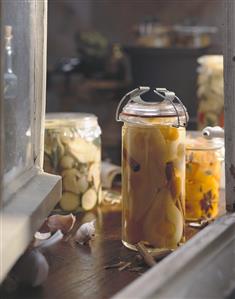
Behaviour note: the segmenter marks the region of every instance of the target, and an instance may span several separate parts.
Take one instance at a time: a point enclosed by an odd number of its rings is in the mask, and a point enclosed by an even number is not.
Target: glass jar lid
[[[165,100],[161,102],[151,103],[145,102],[147,103],[131,102],[127,103],[127,105],[123,107],[121,114],[122,115],[124,114],[132,116],[153,117],[171,117],[184,116],[185,114],[183,109],[181,105],[179,104],[175,104],[175,109],[174,107],[169,101]]]
[[[98,125],[97,117],[93,114],[85,113],[47,113],[45,123],[46,121],[46,128],[50,128],[51,129],[56,128],[67,127],[66,126],[79,128],[83,129],[97,127]]]
[[[219,150],[223,148],[224,144],[223,139],[221,138],[217,138],[209,139],[211,140],[206,139],[202,136],[200,131],[189,131],[188,133],[187,131],[186,142],[186,149],[189,150],[202,151]]]
[[[134,117],[141,118],[167,118],[170,124],[174,125],[176,127],[186,127],[188,120],[188,115],[187,111],[185,107],[181,101],[175,94],[175,93],[164,88],[158,88],[154,89],[154,92],[164,100],[160,102],[150,102],[144,101],[141,97],[141,95],[149,91],[151,89],[148,87],[140,87],[126,94],[121,100],[117,108],[116,115],[116,121],[126,121],[133,122]],[[121,107],[125,101],[127,101],[126,105],[123,107],[120,113]],[[177,103],[174,102],[177,101]]]

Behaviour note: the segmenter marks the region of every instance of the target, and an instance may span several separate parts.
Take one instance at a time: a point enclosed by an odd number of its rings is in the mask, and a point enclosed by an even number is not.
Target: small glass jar
[[[45,135],[44,158],[44,171],[62,176],[62,197],[59,203],[61,209],[67,212],[77,212],[83,210],[87,211],[93,209],[97,203],[101,202],[102,197],[100,173],[101,171],[101,130],[99,126],[95,115],[82,113],[51,113],[46,115]]]
[[[187,122],[187,113],[185,107],[181,104],[174,104],[173,101],[175,97],[173,93],[164,89],[154,90],[158,95],[162,96],[165,100],[161,102],[145,102],[139,96],[150,89],[142,87],[128,94],[129,101],[123,108],[122,112],[118,115],[119,106],[117,112],[117,119],[124,122],[122,130],[122,240],[125,246],[131,249],[135,249],[135,244],[142,242],[149,247],[158,248],[176,248],[184,239],[185,192],[185,126]]]
[[[203,220],[210,220],[215,218],[218,216],[219,208],[219,192],[221,177],[221,167],[223,159],[223,142],[218,138],[207,140],[199,135],[199,133],[192,132],[187,135],[186,150],[186,220],[192,222],[197,222],[199,223]]]

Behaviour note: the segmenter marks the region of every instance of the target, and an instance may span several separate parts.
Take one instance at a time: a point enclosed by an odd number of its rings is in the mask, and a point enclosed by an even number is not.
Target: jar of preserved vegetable
[[[204,55],[206,56],[199,57],[197,61],[198,61],[199,65],[197,72],[198,72],[198,77],[197,81],[198,83],[197,96],[199,101],[197,123],[198,121],[198,129],[202,129],[207,126],[214,126],[218,125],[224,127],[224,87],[223,64],[223,55]]]
[[[149,87],[139,87],[126,95],[119,104],[117,111],[116,120],[124,122],[122,130],[122,241],[127,248],[135,249],[135,244],[141,241],[147,246],[157,248],[176,248],[184,239],[185,195],[185,129],[188,119],[188,115],[186,110],[182,103],[174,93],[162,88],[155,89],[154,92],[165,100],[158,102],[146,102],[139,96],[149,90]],[[128,101],[119,114],[122,105],[125,100],[129,100]],[[174,103],[176,99],[179,103]]]
[[[101,168],[101,130],[98,124],[96,116],[92,114],[78,113],[51,113],[46,115],[44,157],[44,171],[62,176],[62,197],[59,203],[61,209],[68,212],[77,212],[83,210],[87,211],[93,209],[101,200],[102,195],[100,174]]]
[[[200,136],[198,132],[190,132],[187,137],[186,144],[186,220],[193,222],[200,222],[203,220],[210,220],[217,217],[219,210],[219,192],[221,177],[221,167],[223,159],[224,144],[222,138],[216,138],[208,140]]]

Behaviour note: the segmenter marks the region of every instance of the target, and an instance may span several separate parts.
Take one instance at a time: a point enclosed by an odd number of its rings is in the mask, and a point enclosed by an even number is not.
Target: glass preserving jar
[[[125,96],[120,102],[117,110],[116,119],[124,122],[122,130],[122,241],[127,248],[135,249],[135,244],[142,242],[149,247],[158,248],[176,248],[184,239],[185,197],[185,129],[188,119],[187,111],[175,94],[164,89],[157,89],[153,91],[164,99],[162,102],[149,102],[143,101],[140,95],[148,91],[149,87],[139,87]],[[119,111],[124,100],[129,100],[123,108],[119,116]],[[173,103],[176,98],[179,103]]]
[[[223,64],[223,55],[206,55],[198,58],[199,65],[198,70],[198,77],[197,81],[198,85],[197,92],[197,96],[199,101],[197,117],[198,127],[199,131],[207,126],[224,126],[224,87]]]
[[[219,199],[219,193],[221,177],[221,169],[223,158],[223,149],[224,151],[223,141],[219,138],[208,140],[202,137],[196,132],[190,132],[187,137],[186,144],[186,220],[192,222],[200,222],[203,220],[210,220],[215,218],[218,216],[220,200]]]
[[[45,135],[44,158],[44,171],[62,176],[62,197],[59,203],[60,208],[66,212],[77,212],[83,210],[87,211],[93,209],[97,203],[101,202],[102,197],[100,173],[101,169],[101,130],[98,124],[96,116],[92,114],[80,113],[51,113],[46,115]]]

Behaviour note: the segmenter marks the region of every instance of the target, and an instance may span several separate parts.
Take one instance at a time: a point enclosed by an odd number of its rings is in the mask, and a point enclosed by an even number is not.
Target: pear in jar
[[[156,201],[146,216],[144,226],[144,230],[145,240],[153,246],[159,248],[176,248],[178,245],[183,235],[183,229],[184,225],[183,216],[179,210],[174,203],[171,195],[169,189],[163,188],[157,195]]]
[[[126,145],[129,151],[128,153],[125,148],[123,149],[124,153],[124,167],[127,167],[127,177],[130,193],[129,191],[130,201],[134,201],[130,205],[130,215],[138,222],[145,214],[151,205],[151,203],[158,189],[162,187],[165,183],[164,173],[164,164],[161,158],[164,154],[165,148],[165,143],[160,131],[156,128],[143,128],[133,127],[126,130],[125,135]],[[146,202],[146,195],[148,195],[148,199]],[[124,193],[124,197],[128,196]]]

